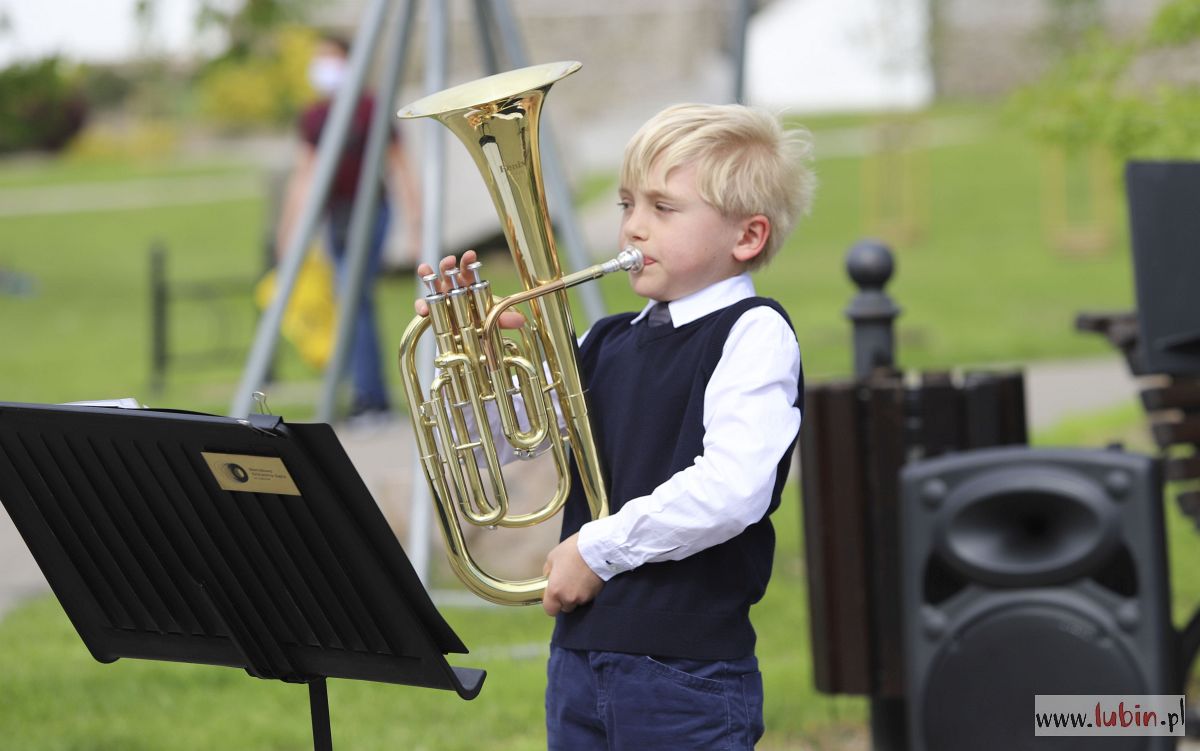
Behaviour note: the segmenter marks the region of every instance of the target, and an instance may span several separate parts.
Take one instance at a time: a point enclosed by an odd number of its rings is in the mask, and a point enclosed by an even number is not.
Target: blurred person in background
[[[352,381],[351,420],[386,419],[391,409],[381,358],[375,317],[374,288],[381,266],[391,215],[391,192],[397,192],[405,225],[407,262],[403,266],[414,268],[420,245],[420,201],[415,178],[396,129],[389,129],[386,170],[376,190],[375,222],[371,228],[362,292],[354,317],[349,363]],[[301,138],[299,155],[287,183],[275,237],[277,258],[282,257],[297,223],[315,173],[317,145],[331,109],[333,97],[348,76],[349,42],[328,32],[320,40],[308,69],[309,81],[321,98],[301,113],[297,124]],[[337,273],[339,288],[347,267],[349,225],[370,125],[376,102],[371,93],[363,92],[358,99],[324,208],[327,225],[327,248]]]

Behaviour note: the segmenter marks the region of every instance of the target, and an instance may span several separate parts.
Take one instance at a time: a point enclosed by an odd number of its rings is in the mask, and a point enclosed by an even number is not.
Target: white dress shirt
[[[630,499],[613,515],[586,523],[579,532],[578,548],[586,564],[603,580],[646,563],[682,559],[732,538],[764,516],[770,504],[778,465],[797,433],[802,418],[795,405],[801,357],[794,332],[775,310],[761,305],[744,313],[731,328],[719,361],[706,387],[702,419],[705,430],[702,455],[645,496]],[[756,294],[748,273],[723,280],[668,305],[674,327],[681,326]],[[654,303],[650,302],[632,323],[642,320]]]

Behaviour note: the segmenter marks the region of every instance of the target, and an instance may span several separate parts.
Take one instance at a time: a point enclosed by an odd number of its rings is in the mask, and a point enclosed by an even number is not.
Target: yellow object
[[[307,255],[299,271],[293,291],[282,319],[282,333],[296,348],[302,359],[314,369],[323,369],[331,356],[334,342],[336,306],[333,269],[325,256],[320,251],[311,251]],[[265,309],[271,302],[275,293],[276,271],[272,269],[255,287],[255,300],[260,309]]]

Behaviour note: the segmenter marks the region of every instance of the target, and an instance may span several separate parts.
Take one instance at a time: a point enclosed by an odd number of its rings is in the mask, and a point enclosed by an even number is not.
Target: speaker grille
[[[1038,737],[1033,736],[1034,697],[1038,694],[1152,694],[1132,658],[1100,623],[1078,613],[1048,604],[1024,604],[986,614],[946,642],[931,663],[922,719],[927,751],[1013,751],[1017,749],[1103,751],[1146,749],[1146,738]]]

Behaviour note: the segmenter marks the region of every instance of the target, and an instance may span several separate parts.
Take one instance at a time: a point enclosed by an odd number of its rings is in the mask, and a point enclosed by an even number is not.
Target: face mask
[[[314,58],[311,62],[308,69],[308,77],[310,83],[316,91],[323,95],[332,95],[339,87],[345,78],[346,64],[341,58],[324,56]]]

